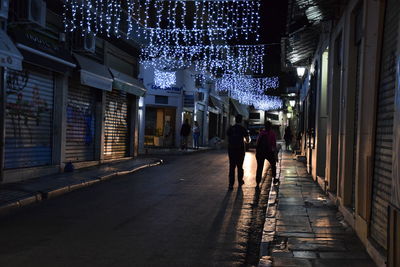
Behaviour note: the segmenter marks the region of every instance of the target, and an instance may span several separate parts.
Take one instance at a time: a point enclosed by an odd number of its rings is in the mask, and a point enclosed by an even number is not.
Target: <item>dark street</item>
[[[255,190],[255,159],[253,153],[247,152],[244,165],[245,173],[245,184],[240,191],[237,187],[237,180],[233,191],[228,191],[228,165],[226,152],[220,151],[179,156],[167,156],[164,165],[146,169],[55,198],[37,205],[26,207],[0,220],[0,234],[2,243],[8,245],[0,247],[0,266],[243,266],[249,266],[257,264],[268,193],[269,181],[264,178],[261,191]]]

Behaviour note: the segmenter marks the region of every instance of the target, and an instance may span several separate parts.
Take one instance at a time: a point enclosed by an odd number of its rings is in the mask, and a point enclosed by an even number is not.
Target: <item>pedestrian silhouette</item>
[[[293,138],[292,133],[292,132],[290,128],[290,126],[287,126],[285,130],[284,137],[285,142],[286,146],[286,150],[289,151],[290,148],[291,150],[292,136]]]
[[[182,125],[180,133],[181,139],[181,148],[185,150],[187,150],[188,146],[188,138],[190,134],[191,128],[190,124],[189,123],[188,119],[185,119],[185,121]]]
[[[274,132],[271,128],[272,126],[271,122],[267,121],[265,124],[265,129],[261,131],[257,139],[256,146],[256,157],[257,163],[256,182],[258,188],[261,181],[264,163],[265,159],[269,161],[272,171],[272,176],[275,182],[277,182],[276,175],[277,148],[276,147],[276,136]]]
[[[235,170],[237,167],[238,177],[238,183],[239,187],[244,184],[243,177],[244,173],[243,168],[243,164],[245,156],[245,142],[249,144],[250,137],[249,139],[248,131],[241,125],[242,119],[242,115],[237,115],[235,118],[236,124],[229,127],[227,131],[228,141],[229,170],[229,190],[233,189],[235,174]]]
[[[194,122],[193,131],[193,135],[194,147],[195,149],[199,149],[199,142],[200,132],[200,128],[197,121]]]

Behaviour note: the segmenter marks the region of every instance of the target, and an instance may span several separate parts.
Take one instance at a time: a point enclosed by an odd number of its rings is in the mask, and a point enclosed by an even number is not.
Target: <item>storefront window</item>
[[[171,108],[165,108],[147,107],[146,110],[145,133],[145,146],[168,147],[174,146],[175,126],[175,109]]]

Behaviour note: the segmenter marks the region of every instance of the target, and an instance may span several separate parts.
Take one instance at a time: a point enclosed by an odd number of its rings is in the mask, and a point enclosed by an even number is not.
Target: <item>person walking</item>
[[[272,129],[272,125],[270,121],[265,122],[265,129],[261,131],[257,139],[256,146],[256,154],[257,166],[256,177],[257,189],[261,181],[264,163],[266,158],[270,164],[272,172],[272,177],[275,183],[277,182],[276,175],[277,148],[276,147],[276,135]]]
[[[243,178],[244,173],[243,168],[243,164],[245,156],[245,142],[249,143],[250,140],[248,132],[241,124],[242,122],[242,116],[238,114],[235,118],[236,124],[229,127],[227,131],[228,141],[229,170],[229,185],[228,189],[232,191],[233,187],[235,178],[235,170],[237,167],[238,176],[237,174],[238,184],[240,188],[244,183]]]
[[[286,150],[289,151],[289,147],[291,150],[292,136],[293,138],[292,133],[292,132],[290,128],[290,126],[287,126],[285,130],[284,137],[285,142],[286,146]]]
[[[187,150],[188,144],[188,138],[190,134],[191,128],[190,124],[189,123],[188,119],[185,119],[185,121],[182,125],[180,133],[181,139],[181,148]]]
[[[200,132],[200,128],[197,121],[195,121],[194,123],[193,130],[192,128],[193,134],[194,148],[198,150],[199,148],[199,142]]]

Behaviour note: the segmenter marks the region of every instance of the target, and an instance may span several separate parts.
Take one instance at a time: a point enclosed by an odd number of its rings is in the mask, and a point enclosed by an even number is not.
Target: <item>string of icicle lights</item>
[[[217,79],[216,84],[216,90],[223,92],[228,92],[229,96],[237,100],[241,103],[247,105],[253,105],[256,109],[265,110],[273,110],[280,109],[283,104],[282,100],[278,97],[266,95],[265,92],[269,89],[275,89],[279,87],[279,81],[278,77],[258,78],[254,78],[250,76],[224,75],[224,78]]]
[[[191,62],[194,63],[196,71],[215,73],[222,70],[225,73],[234,73],[243,74],[249,70],[255,73],[263,73],[263,58],[266,48],[262,45],[236,45],[232,46],[224,45],[210,45],[188,46],[149,46],[143,47],[141,53],[141,62],[146,67],[162,68],[166,69],[173,64],[175,68],[183,68]]]
[[[160,69],[159,62],[163,63],[162,69],[171,66],[175,68],[186,67],[196,61],[196,69],[200,71],[210,71],[216,73],[232,73],[236,72],[241,73],[248,71],[255,73],[262,73],[262,58],[264,51],[257,48],[245,50],[236,54],[226,52],[227,49],[213,49],[213,53],[202,53],[194,52],[193,47],[203,47],[201,51],[207,51],[213,43],[226,43],[230,40],[253,41],[258,41],[259,37],[260,19],[259,15],[261,0],[64,0],[64,24],[67,32],[79,31],[83,35],[88,34],[103,34],[130,39],[145,39],[146,44],[142,51],[142,62],[155,62],[150,64]],[[154,53],[156,49],[159,53]],[[220,54],[217,58],[216,53]]]
[[[144,38],[156,44],[168,44],[172,40],[178,44],[181,40],[186,44],[204,42],[205,39],[212,40],[229,40],[243,38],[247,40],[253,36],[257,42],[259,38],[259,33],[254,34],[260,27],[260,10],[261,0],[124,0],[64,0],[64,21],[67,31],[73,31],[79,28],[84,33],[104,34],[120,36],[119,29],[125,29],[129,39],[133,38],[132,33],[136,31],[136,35],[144,35]],[[141,25],[142,30],[138,30],[137,24]]]
[[[154,82],[155,86],[156,86],[163,89],[169,88],[175,85],[176,85],[176,72],[170,72],[162,71],[155,69],[154,72]]]

